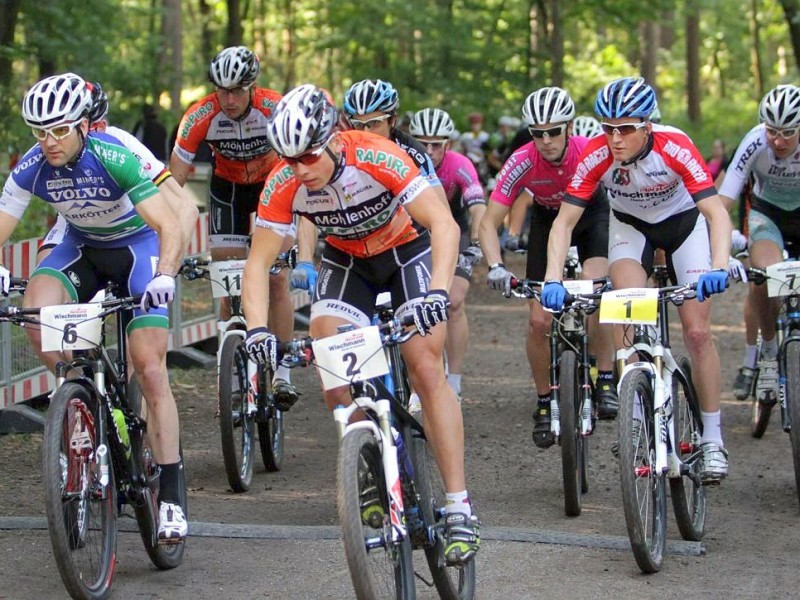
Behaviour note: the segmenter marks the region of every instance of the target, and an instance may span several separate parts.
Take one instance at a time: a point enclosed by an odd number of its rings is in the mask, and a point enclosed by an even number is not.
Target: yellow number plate
[[[656,325],[658,313],[658,288],[629,288],[620,290],[614,290],[603,293],[601,300],[599,319],[601,323]]]

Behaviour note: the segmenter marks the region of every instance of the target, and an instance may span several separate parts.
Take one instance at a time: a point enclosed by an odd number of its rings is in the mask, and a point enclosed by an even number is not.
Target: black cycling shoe
[[[297,401],[300,395],[293,384],[282,379],[275,379],[273,382],[273,391],[277,408],[282,411],[288,411]]]
[[[550,429],[551,427],[550,407],[549,404],[545,405],[539,405],[534,413],[533,417],[535,421],[535,425],[532,434],[533,441],[536,446],[540,448],[548,448],[554,444],[555,438]]]
[[[593,402],[597,408],[598,418],[602,420],[610,420],[616,418],[619,407],[619,398],[613,380],[598,380],[594,392]]]

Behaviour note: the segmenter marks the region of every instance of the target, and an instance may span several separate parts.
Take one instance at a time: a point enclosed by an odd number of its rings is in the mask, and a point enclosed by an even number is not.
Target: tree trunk
[[[211,8],[206,0],[198,0],[199,17],[200,35],[200,50],[202,59],[209,63],[215,54],[212,34],[209,25],[211,21]]]
[[[686,27],[686,51],[687,81],[687,110],[689,119],[693,123],[699,123],[701,116],[700,69],[699,50],[700,46],[699,13],[698,0],[687,0]]]
[[[649,21],[643,24],[643,41],[641,51],[641,75],[652,85],[658,94],[659,91],[657,84],[657,74],[658,52],[660,46],[661,28],[658,22],[653,21]]]
[[[164,82],[170,94],[171,109],[177,116],[182,110],[181,101],[182,79],[183,72],[182,39],[181,0],[164,0],[163,37],[168,57],[168,81]],[[157,104],[160,89],[155,98]]]
[[[756,91],[757,97],[761,98],[764,94],[764,79],[760,45],[761,27],[758,18],[758,13],[759,5],[758,0],[750,0],[750,6],[749,21],[751,37],[751,63],[756,86]]]
[[[227,0],[228,24],[226,34],[226,47],[242,45],[243,35],[243,29],[241,17],[241,9],[239,0]]]
[[[783,8],[790,34],[796,69],[800,69],[800,0],[779,0]]]
[[[13,45],[16,26],[21,0],[0,0],[0,14],[5,16],[0,19],[0,48],[11,48]],[[8,88],[12,79],[12,72],[11,57],[4,52],[0,54],[0,88]]]
[[[551,0],[550,5],[548,29],[549,29],[549,46],[551,61],[551,68],[550,79],[553,86],[563,87],[565,78],[564,67],[564,51],[563,24],[561,19],[560,0]]]

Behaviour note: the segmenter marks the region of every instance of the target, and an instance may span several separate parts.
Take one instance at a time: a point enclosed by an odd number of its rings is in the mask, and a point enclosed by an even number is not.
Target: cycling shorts
[[[786,211],[769,204],[754,199],[748,217],[748,235],[751,242],[767,240],[775,243],[779,249],[784,250],[787,243],[793,245],[796,249],[800,244],[800,210],[792,211]]]
[[[65,218],[59,214],[55,223],[45,236],[37,252],[53,248],[62,242],[67,232],[68,224]]]
[[[577,247],[580,262],[584,263],[587,259],[597,257],[606,257],[608,252],[609,210],[607,202],[591,202],[581,216],[573,230],[570,244]],[[549,235],[553,223],[559,211],[534,203],[531,209],[530,227],[528,241],[526,278],[541,282],[545,277],[547,262],[547,248]]]
[[[48,275],[59,280],[68,293],[72,301],[87,302],[110,282],[118,287],[115,293],[118,297],[129,295],[134,296],[142,294],[156,272],[159,253],[159,244],[157,236],[151,229],[135,236],[127,246],[116,248],[94,248],[74,239],[69,234],[52,251],[33,272],[32,277],[39,275]],[[169,327],[168,312],[166,308],[153,308],[148,313],[136,308],[128,330],[144,327]]]
[[[459,257],[455,272],[455,276],[471,281],[473,269],[473,265],[462,260],[461,254],[470,244],[470,236],[469,231],[462,231],[459,243]]]
[[[648,276],[652,275],[655,249],[663,249],[666,255],[668,272],[671,279],[679,285],[696,282],[701,274],[709,271],[711,267],[711,256],[709,236],[706,220],[696,207],[671,216],[657,223],[647,223],[629,215],[612,210],[610,221],[608,258],[610,264],[621,259],[632,259],[642,265]]]
[[[430,236],[426,233],[405,244],[394,247],[379,254],[365,258],[356,258],[328,245],[323,250],[317,284],[310,313],[311,319],[321,316],[333,316],[342,318],[359,327],[370,326],[375,309],[375,303],[379,292],[389,292],[396,317],[400,317],[427,294],[431,273],[431,259]]]

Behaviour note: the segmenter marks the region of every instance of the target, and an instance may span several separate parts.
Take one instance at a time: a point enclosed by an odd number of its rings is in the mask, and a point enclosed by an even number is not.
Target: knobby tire
[[[239,493],[249,490],[253,474],[255,451],[255,415],[248,415],[247,411],[248,403],[247,358],[243,350],[242,338],[236,334],[226,338],[220,351],[218,391],[219,409],[219,421],[223,459],[229,484],[234,492]]]

